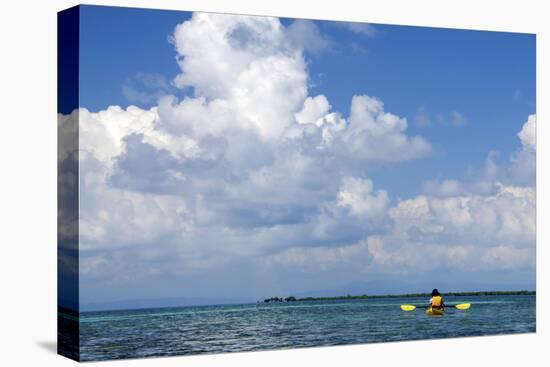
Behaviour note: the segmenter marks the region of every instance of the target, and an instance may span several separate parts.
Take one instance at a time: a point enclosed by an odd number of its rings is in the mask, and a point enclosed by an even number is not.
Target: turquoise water
[[[90,312],[80,315],[80,357],[82,361],[229,352],[368,343],[409,340],[535,332],[535,296],[484,296],[480,297],[445,297],[446,304],[472,303],[471,309],[466,311],[450,309],[441,317],[428,316],[421,308],[411,312],[401,312],[399,304],[424,304],[426,299],[400,299],[394,298],[359,300],[317,301],[270,304],[254,304],[188,307],[122,311]]]

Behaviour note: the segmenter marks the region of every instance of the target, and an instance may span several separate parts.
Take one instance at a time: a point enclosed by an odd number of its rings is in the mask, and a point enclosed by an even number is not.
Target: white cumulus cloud
[[[380,190],[373,194],[373,184],[371,180],[367,179],[359,179],[351,177],[344,177],[341,188],[337,197],[337,206],[349,208],[352,214],[359,216],[364,215],[371,217],[380,217],[384,216],[389,200],[386,191]]]
[[[376,98],[365,95],[353,96],[348,127],[342,133],[336,143],[340,143],[339,151],[349,156],[364,160],[387,161],[405,161],[424,157],[431,153],[431,146],[424,138],[417,136],[410,137],[406,135],[407,123],[406,119],[385,111],[383,102]]]
[[[368,237],[369,250],[373,257],[373,266],[382,271],[398,268],[402,271],[417,269],[431,270],[441,268],[448,268],[466,271],[483,271],[499,269],[533,269],[535,265],[535,245],[536,225],[535,221],[536,201],[534,182],[523,185],[513,185],[518,182],[515,170],[520,156],[527,167],[534,163],[535,147],[534,143],[535,118],[533,114],[524,125],[518,135],[523,147],[513,155],[508,163],[499,167],[489,159],[485,172],[479,180],[472,183],[454,180],[428,181],[424,186],[425,194],[409,199],[399,201],[395,206],[389,209],[389,216],[392,221],[391,231],[383,235],[375,235]],[[500,179],[509,183],[501,184]],[[485,188],[480,189],[480,182]]]
[[[524,149],[530,149],[535,150],[536,146],[536,115],[533,114],[529,116],[527,121],[524,124],[521,130],[518,134]]]

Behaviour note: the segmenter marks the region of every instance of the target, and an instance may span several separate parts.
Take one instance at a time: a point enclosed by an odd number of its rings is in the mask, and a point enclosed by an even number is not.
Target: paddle
[[[468,303],[462,303],[464,304],[451,305],[447,305],[444,307],[454,307],[460,310],[466,310],[470,308],[472,304]],[[403,311],[412,311],[416,309],[418,307],[414,305],[402,305],[400,306]]]

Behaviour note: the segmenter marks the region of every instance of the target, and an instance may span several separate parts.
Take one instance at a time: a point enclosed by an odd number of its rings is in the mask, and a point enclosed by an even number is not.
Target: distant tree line
[[[309,301],[341,300],[358,299],[394,298],[408,298],[431,297],[431,293],[407,293],[409,294],[389,295],[352,295],[328,297],[312,297],[298,298],[291,296],[285,298],[279,297],[273,297],[264,300],[264,303],[277,302]],[[452,292],[442,293],[443,296],[498,296],[521,295],[536,295],[535,291],[522,290],[518,291],[488,291],[466,292]]]
[[[263,301],[264,303],[277,302],[290,302],[297,301],[297,300],[294,296],[290,296],[285,298],[279,297],[273,297],[266,299]]]

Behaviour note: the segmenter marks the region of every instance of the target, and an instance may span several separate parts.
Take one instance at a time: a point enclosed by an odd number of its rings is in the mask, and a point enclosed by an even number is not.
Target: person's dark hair
[[[439,289],[433,289],[431,295],[434,296],[439,296],[440,294],[438,290]]]

